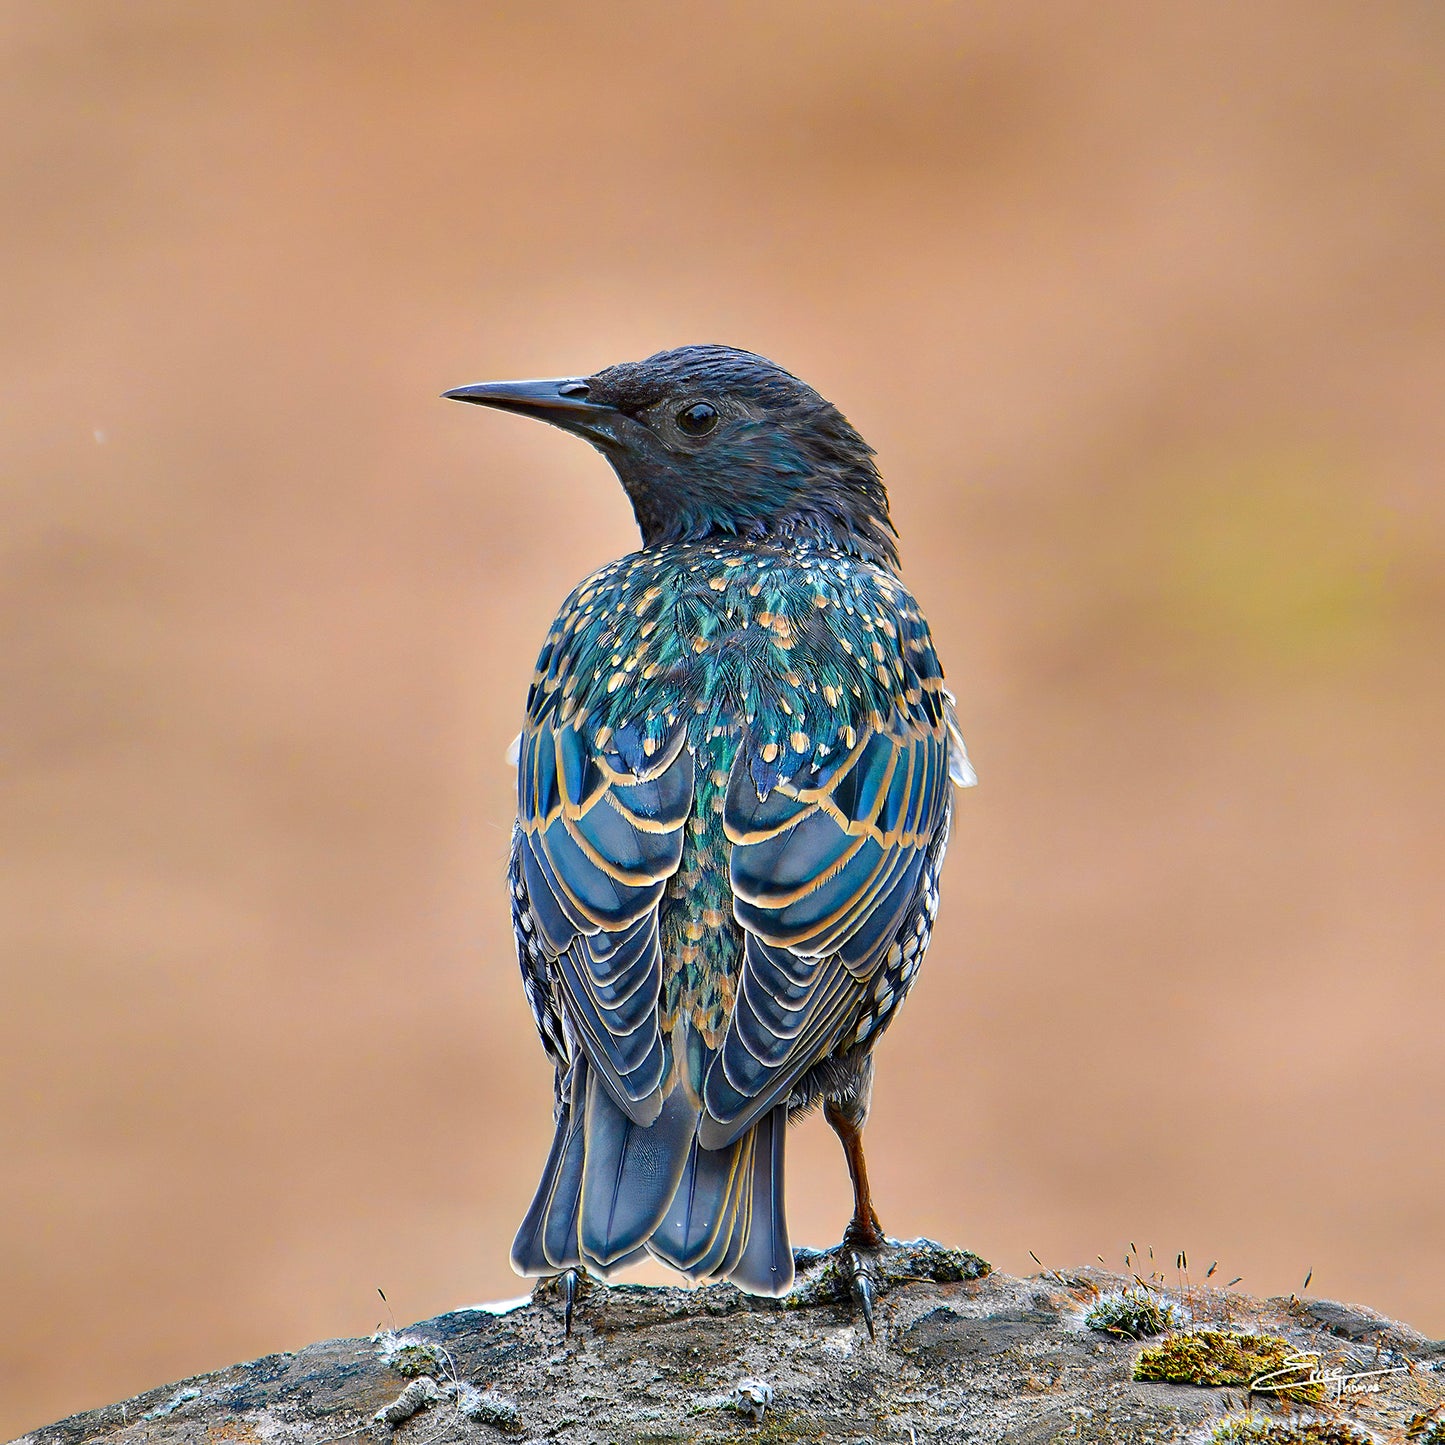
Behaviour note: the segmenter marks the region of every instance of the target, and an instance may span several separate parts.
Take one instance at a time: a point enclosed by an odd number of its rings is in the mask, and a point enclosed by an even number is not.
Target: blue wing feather
[[[691,804],[694,768],[681,730],[664,745],[600,748],[549,710],[525,729],[520,757],[519,804],[523,870],[537,924],[553,958],[572,1019],[600,1083],[633,1124],[649,1125],[661,1111],[666,1058],[657,1023],[663,970],[656,911],[666,882],[681,861],[684,822]],[[618,771],[631,763],[641,763],[637,771]]]
[[[950,799],[943,786],[949,744],[944,730],[895,714],[852,744],[843,727],[788,775],[769,767],[769,792],[759,790],[755,748],[743,749],[733,770],[724,806],[724,825],[730,840],[734,914],[748,934],[734,1011],[718,1055],[704,1080],[701,1143],[716,1149],[736,1138],[785,1097],[806,1071],[829,1053],[863,1005],[870,978],[920,890],[926,852],[946,823]]]

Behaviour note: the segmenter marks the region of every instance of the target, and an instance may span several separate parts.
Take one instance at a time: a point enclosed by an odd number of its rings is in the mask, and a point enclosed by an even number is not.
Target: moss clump
[[[1141,1381],[1157,1381],[1204,1386],[1248,1387],[1257,1377],[1284,1369],[1295,1352],[1285,1339],[1272,1335],[1239,1334],[1208,1330],[1198,1330],[1171,1336],[1159,1345],[1146,1348],[1135,1362],[1134,1379]],[[1273,1389],[1278,1398],[1300,1401],[1318,1401],[1324,1398],[1324,1386],[1316,1383]]]
[[[885,1260],[885,1273],[889,1282],[902,1282],[926,1280],[936,1283],[953,1283],[980,1280],[992,1272],[992,1264],[970,1251],[944,1246],[928,1239],[920,1238],[902,1242],[894,1247]]]
[[[462,1415],[476,1423],[489,1425],[507,1433],[521,1433],[523,1426],[520,1410],[515,1403],[492,1391],[480,1391],[470,1384],[462,1383],[456,1391],[457,1408]]]
[[[1216,1426],[1210,1438],[1212,1445],[1373,1445],[1371,1437],[1342,1422],[1317,1420],[1307,1421],[1278,1421],[1253,1415],[1226,1418]]]
[[[410,1336],[401,1335],[386,1329],[377,1333],[373,1338],[381,1362],[406,1378],[416,1378],[426,1375],[444,1374],[448,1371],[449,1359],[446,1352],[441,1346]]]
[[[1089,1328],[1135,1339],[1161,1334],[1170,1330],[1183,1329],[1191,1323],[1192,1315],[1185,1306],[1143,1286],[1103,1294],[1085,1311],[1084,1322]]]

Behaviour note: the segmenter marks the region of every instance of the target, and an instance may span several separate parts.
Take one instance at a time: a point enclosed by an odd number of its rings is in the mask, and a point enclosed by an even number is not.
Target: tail
[[[700,1112],[679,1086],[668,1095],[655,1122],[645,1127],[628,1119],[580,1054],[566,1082],[553,1144],[536,1194],[517,1235],[511,1254],[513,1267],[523,1275],[549,1274],[580,1266],[605,1277],[647,1254],[660,1259],[695,1281],[729,1280],[748,1293],[776,1296],[786,1293],[793,1283],[793,1263],[784,1210],[784,1155],[786,1103],[778,1104],[734,1142],[719,1150],[702,1149],[696,1138]]]

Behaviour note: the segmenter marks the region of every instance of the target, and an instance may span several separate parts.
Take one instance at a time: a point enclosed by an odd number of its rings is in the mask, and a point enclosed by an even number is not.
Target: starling
[[[861,1146],[872,1090],[872,1051],[914,982],[934,924],[955,784],[975,782],[926,621],[899,577],[894,527],[872,451],[837,409],[790,373],[754,353],[713,345],[685,347],[574,379],[477,384],[445,396],[529,415],[577,434],[605,454],[631,502],[644,545],[586,578],[565,601],[541,649],[517,746],[518,814],[508,868],[512,913],[526,997],[556,1077],[555,1140],[510,1257],[522,1275],[561,1275],[569,1310],[580,1268],[604,1278],[649,1255],[694,1280],[729,1280],[748,1293],[778,1296],[790,1289],[795,1267],[784,1212],[785,1125],[818,1103],[845,1148],[855,1205],[843,1242],[871,1329],[871,1290],[860,1254],[882,1244]]]

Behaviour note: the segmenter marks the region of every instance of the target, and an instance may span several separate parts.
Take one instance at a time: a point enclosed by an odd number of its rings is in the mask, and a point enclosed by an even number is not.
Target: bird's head
[[[617,364],[588,377],[541,381],[485,383],[450,390],[445,397],[524,413],[574,432],[601,450],[613,466],[629,498],[646,546],[723,534],[823,540],[870,561],[896,568],[897,556],[886,494],[870,448],[834,406],[792,375],[759,355],[723,346],[699,345],[658,353],[641,362]]]

